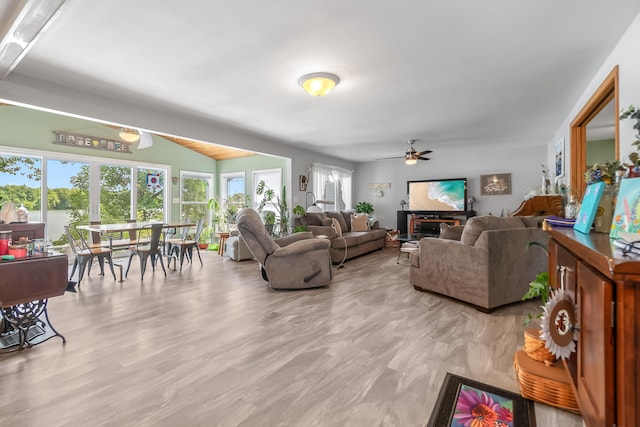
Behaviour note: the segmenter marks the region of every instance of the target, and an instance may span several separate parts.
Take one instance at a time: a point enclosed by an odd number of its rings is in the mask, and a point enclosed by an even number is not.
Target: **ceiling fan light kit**
[[[323,96],[329,93],[340,81],[339,77],[330,73],[321,72],[317,73],[313,73],[302,76],[298,81],[298,83],[308,94],[315,96]]]
[[[140,138],[140,134],[136,131],[132,129],[128,128],[122,128],[119,133],[120,138],[124,141],[128,143],[133,143],[137,142]]]

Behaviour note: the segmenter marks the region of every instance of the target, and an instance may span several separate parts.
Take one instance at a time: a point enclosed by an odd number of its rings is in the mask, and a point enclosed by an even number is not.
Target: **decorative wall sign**
[[[52,131],[56,136],[53,144],[78,147],[131,154],[130,148],[128,144],[118,141],[102,138],[59,131]]]
[[[148,173],[146,176],[147,188],[148,190],[153,191],[158,191],[162,189],[161,177],[160,174],[156,173]]]
[[[481,187],[481,195],[507,195],[512,194],[511,183],[511,173],[501,173],[503,174],[480,175]]]

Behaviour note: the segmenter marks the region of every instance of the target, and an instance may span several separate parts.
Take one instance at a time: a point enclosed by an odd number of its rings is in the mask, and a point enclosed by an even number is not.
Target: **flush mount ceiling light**
[[[313,73],[302,76],[298,81],[299,85],[307,92],[311,95],[316,96],[323,96],[329,93],[340,81],[339,77],[333,74],[321,72],[319,73]]]
[[[120,138],[126,142],[128,143],[132,143],[137,142],[140,138],[140,134],[136,130],[128,128],[122,128],[119,133]]]

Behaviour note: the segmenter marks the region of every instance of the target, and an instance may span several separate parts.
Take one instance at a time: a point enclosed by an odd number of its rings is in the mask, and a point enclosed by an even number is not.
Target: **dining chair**
[[[160,223],[144,225],[137,233],[137,241],[136,245],[130,248],[130,253],[125,275],[126,278],[134,255],[138,256],[140,260],[141,278],[143,280],[148,258],[151,258],[152,269],[155,271],[155,264],[159,261],[166,277],[166,271],[164,266],[162,248],[164,242],[162,242],[162,233],[164,224]]]
[[[180,262],[180,270],[181,272],[185,256],[186,255],[189,262],[193,262],[193,249],[195,248],[202,267],[203,265],[198,244],[204,225],[204,220],[200,219],[197,224],[195,234],[190,236],[186,227],[180,239],[171,239],[169,242],[170,245],[169,254],[174,255],[176,260],[179,258]]]
[[[115,281],[116,277],[111,255],[112,251],[108,248],[97,245],[89,245],[78,229],[65,224],[64,228],[71,248],[75,255],[74,262],[70,276],[70,280],[78,268],[78,287],[79,287],[88,263],[89,267],[87,275],[90,274],[91,265],[94,258],[98,258],[101,272],[100,274],[104,276],[104,260],[106,259],[109,265]]]

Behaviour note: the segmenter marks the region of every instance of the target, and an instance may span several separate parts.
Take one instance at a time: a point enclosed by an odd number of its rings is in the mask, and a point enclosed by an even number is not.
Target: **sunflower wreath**
[[[576,318],[576,310],[570,296],[563,288],[552,291],[551,297],[543,307],[543,312],[541,320],[541,337],[545,342],[545,347],[554,355],[558,358],[568,359],[571,353],[576,350],[576,344],[579,334]]]

